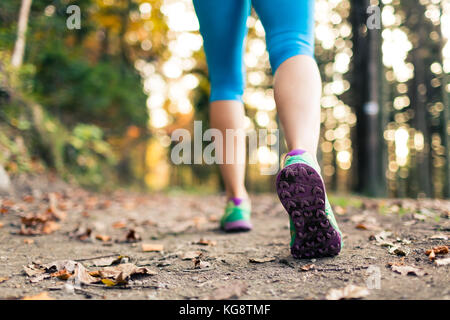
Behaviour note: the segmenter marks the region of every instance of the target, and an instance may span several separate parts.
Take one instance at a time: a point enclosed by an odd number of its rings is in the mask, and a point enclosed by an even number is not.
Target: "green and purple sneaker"
[[[332,256],[338,255],[343,245],[342,238],[342,234],[338,227],[331,207],[327,197],[324,183],[320,173],[320,168],[312,156],[304,150],[292,150],[285,158],[284,168],[278,174],[276,183],[277,193],[282,204],[288,213],[290,219],[291,245],[291,252],[294,258],[312,258]]]
[[[235,232],[248,231],[252,229],[252,225],[250,221],[251,212],[251,208],[250,201],[246,199],[232,198],[228,200],[226,207],[224,215],[222,217],[220,223],[221,229],[227,232]]]

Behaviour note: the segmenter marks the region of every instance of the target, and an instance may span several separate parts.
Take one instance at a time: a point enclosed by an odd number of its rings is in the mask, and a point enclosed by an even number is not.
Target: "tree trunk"
[[[17,38],[14,49],[11,62],[14,67],[19,67],[22,65],[25,48],[26,38],[26,32],[27,28],[30,9],[33,0],[22,0],[21,5],[19,16]]]
[[[409,92],[411,103],[411,107],[414,111],[414,122],[415,129],[423,134],[424,140],[423,150],[416,150],[416,166],[415,170],[417,181],[417,194],[429,197],[433,196],[431,154],[431,129],[429,125],[430,120],[428,115],[427,108],[428,96],[427,98],[429,80],[427,75],[429,67],[429,46],[427,43],[429,31],[425,24],[425,8],[420,4],[413,4],[408,11],[409,28],[414,35],[412,38],[414,48],[411,51],[412,62],[414,65],[414,77],[411,83]]]
[[[354,95],[354,106],[357,117],[356,136],[356,152],[358,178],[357,191],[372,196],[380,196],[385,195],[385,176],[383,162],[383,145],[384,141],[381,124],[383,117],[383,113],[380,107],[381,93],[381,76],[380,72],[381,64],[381,29],[367,29],[367,9],[370,5],[370,0],[352,0],[351,18],[353,30],[353,71],[352,84]]]
[[[450,198],[450,148],[449,144],[450,138],[450,130],[448,129],[450,126],[450,116],[449,112],[450,100],[449,92],[447,90],[447,86],[450,82],[449,78],[445,72],[442,72],[441,79],[441,84],[442,100],[444,107],[441,113],[440,118],[440,128],[442,140],[442,144],[444,148],[445,155],[444,174],[443,198]],[[439,61],[442,66],[444,58],[443,55],[444,40],[441,28],[443,26],[439,26],[437,29],[439,36],[440,41],[439,46]],[[448,38],[447,41],[450,41]],[[441,11],[442,13],[442,6]]]

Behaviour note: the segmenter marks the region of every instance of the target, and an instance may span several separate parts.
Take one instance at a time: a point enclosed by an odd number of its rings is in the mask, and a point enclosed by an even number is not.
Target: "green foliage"
[[[113,148],[108,140],[122,138],[129,126],[145,128],[148,122],[146,99],[141,80],[126,52],[126,44],[123,40],[124,33],[114,33],[114,39],[109,29],[117,31],[117,26],[105,24],[98,17],[101,9],[94,0],[68,1],[58,0],[50,2],[42,0],[33,0],[28,23],[24,64],[19,68],[14,68],[9,64],[17,35],[17,20],[21,1],[5,0],[0,3],[0,162],[13,172],[29,172],[34,170],[31,159],[36,159],[47,167],[55,169],[61,176],[74,178],[84,186],[100,186],[118,179],[116,172],[120,155],[113,152]],[[82,25],[81,30],[69,30],[66,25],[66,7],[72,3],[81,7]],[[125,8],[118,13],[127,18],[129,9]],[[109,43],[102,42],[102,36],[108,38]]]
[[[83,184],[96,185],[100,185],[106,182],[105,177],[107,169],[116,164],[117,160],[112,151],[111,147],[103,138],[103,133],[101,128],[93,125],[83,124],[79,124],[73,129],[65,146],[65,162],[69,167],[73,169],[72,173],[76,175],[79,180]]]

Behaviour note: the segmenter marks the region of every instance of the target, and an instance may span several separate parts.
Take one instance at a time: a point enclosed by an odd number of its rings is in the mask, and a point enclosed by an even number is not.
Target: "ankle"
[[[246,190],[240,190],[242,191],[232,192],[227,192],[226,194],[227,200],[238,199],[242,200],[246,200],[250,197],[249,196]]]

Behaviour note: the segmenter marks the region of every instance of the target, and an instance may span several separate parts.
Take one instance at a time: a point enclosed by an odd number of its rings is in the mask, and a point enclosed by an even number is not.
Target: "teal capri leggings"
[[[245,68],[243,62],[244,42],[247,32],[246,24],[252,4],[265,29],[267,47],[269,55],[273,74],[278,68],[288,58],[298,55],[314,56],[314,0],[193,0],[194,5],[200,26],[200,31],[204,41],[204,48],[206,55],[211,85],[210,101],[225,100],[236,100],[241,101],[244,89]]]

